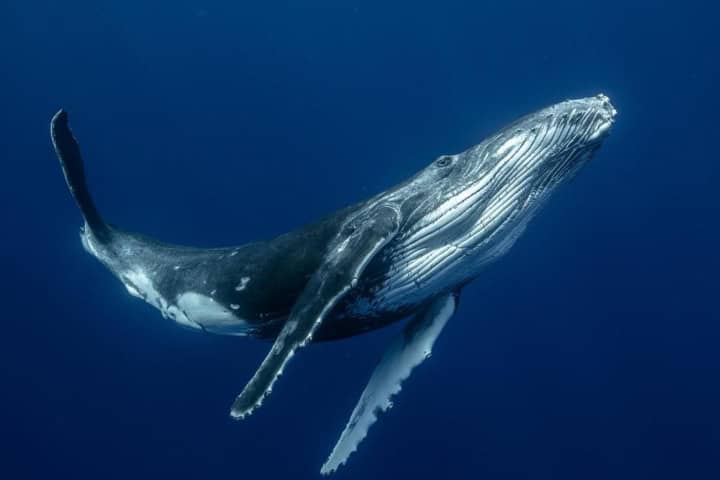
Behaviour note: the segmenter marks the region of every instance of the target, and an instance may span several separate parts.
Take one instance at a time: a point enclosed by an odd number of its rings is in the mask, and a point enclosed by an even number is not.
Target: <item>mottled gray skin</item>
[[[506,251],[525,228],[526,224],[558,184],[572,177],[596,150],[612,124],[616,112],[605,96],[566,101],[526,116],[461,154],[442,156],[408,180],[364,202],[349,207],[305,227],[267,241],[226,248],[206,249],[169,245],[107,225],[101,220],[87,190],[79,152],[67,125],[67,115],[60,111],[53,121],[53,138],[69,185],[86,219],[82,237],[86,248],[133,290],[133,280],[125,273],[141,267],[161,297],[171,305],[182,292],[195,292],[213,299],[238,318],[237,325],[205,325],[201,319],[190,326],[221,334],[243,334],[274,339],[309,279],[323,261],[330,242],[337,241],[338,234],[364,212],[385,204],[398,212],[399,230],[394,237],[371,261],[352,289],[332,310],[313,337],[313,341],[356,335],[401,319],[439,295],[459,290],[481,272],[483,266]]]

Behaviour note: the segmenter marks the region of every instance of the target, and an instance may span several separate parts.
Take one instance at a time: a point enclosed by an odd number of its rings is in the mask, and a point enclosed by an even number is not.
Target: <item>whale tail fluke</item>
[[[100,239],[108,235],[108,227],[101,217],[94,203],[87,186],[83,163],[78,142],[73,135],[68,123],[68,113],[61,109],[53,117],[51,121],[51,137],[53,145],[60,162],[68,187],[81,211],[87,225],[95,236]]]

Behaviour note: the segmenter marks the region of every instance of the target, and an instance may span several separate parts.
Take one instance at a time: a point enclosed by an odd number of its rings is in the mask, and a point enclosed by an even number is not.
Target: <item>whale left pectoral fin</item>
[[[231,409],[231,417],[240,419],[248,415],[260,405],[265,396],[269,394],[275,381],[297,349],[309,342],[325,317],[345,294],[354,287],[369,262],[395,235],[399,229],[400,216],[398,210],[389,205],[379,205],[347,221],[331,244],[322,263],[310,279],[292,309],[285,325],[279,334],[270,351],[252,378],[235,400]]]
[[[375,423],[379,414],[389,409],[392,405],[391,398],[401,390],[401,384],[410,374],[412,369],[429,357],[433,345],[448,320],[455,312],[458,302],[458,294],[447,294],[436,299],[409,322],[386,351],[381,361],[375,369],[352,414],[350,419],[330,455],[320,470],[323,475],[331,474],[344,464],[365,437],[370,427]]]

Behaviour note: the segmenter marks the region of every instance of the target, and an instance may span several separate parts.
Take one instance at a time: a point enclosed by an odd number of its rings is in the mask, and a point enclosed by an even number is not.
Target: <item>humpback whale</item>
[[[165,243],[108,224],[99,213],[88,189],[81,152],[62,109],[51,120],[51,138],[69,188],[82,214],[81,240],[85,249],[115,275],[132,295],[141,298],[184,327],[217,334],[255,337],[273,342],[269,352],[232,405],[230,416],[241,420],[260,406],[293,355],[309,343],[358,335],[403,319],[408,321],[375,368],[347,424],[320,472],[329,475],[348,460],[380,413],[388,409],[409,373],[427,357],[446,323],[456,311],[463,287],[480,274],[484,266],[502,256],[515,242],[535,214],[560,184],[573,177],[600,147],[615,121],[616,111],[607,96],[601,95],[564,101],[529,114],[461,153],[441,156],[406,181],[357,204],[346,207],[300,229],[270,239],[238,246],[206,249]]]

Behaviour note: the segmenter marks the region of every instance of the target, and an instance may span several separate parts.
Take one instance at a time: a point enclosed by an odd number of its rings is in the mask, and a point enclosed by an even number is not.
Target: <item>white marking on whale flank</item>
[[[186,292],[179,295],[177,299],[177,305],[187,319],[191,322],[202,326],[205,330],[228,334],[245,335],[248,329],[248,323],[244,320],[238,317],[232,312],[213,299],[205,295],[195,292]],[[240,305],[230,304],[231,309],[237,309]]]
[[[241,278],[240,282],[235,288],[236,291],[243,291],[247,286],[247,285],[251,279],[251,278],[246,276]]]
[[[140,269],[125,271],[120,278],[130,294],[144,300],[157,308],[164,309],[167,303],[155,288],[152,282],[144,270]]]
[[[248,330],[248,323],[212,298],[196,292],[185,292],[178,295],[174,303],[170,302],[159,293],[145,270],[141,268],[134,268],[123,273],[120,277],[128,291],[132,295],[140,298],[158,309],[165,318],[169,318],[186,327],[233,335],[246,335]],[[239,305],[230,305],[232,309],[239,308]]]
[[[192,328],[199,329],[200,325],[188,318],[184,312],[176,306],[169,303],[157,290],[154,284],[144,269],[140,268],[137,268],[123,272],[120,276],[121,280],[130,294],[142,299],[159,310],[164,318],[169,318],[182,325]]]

